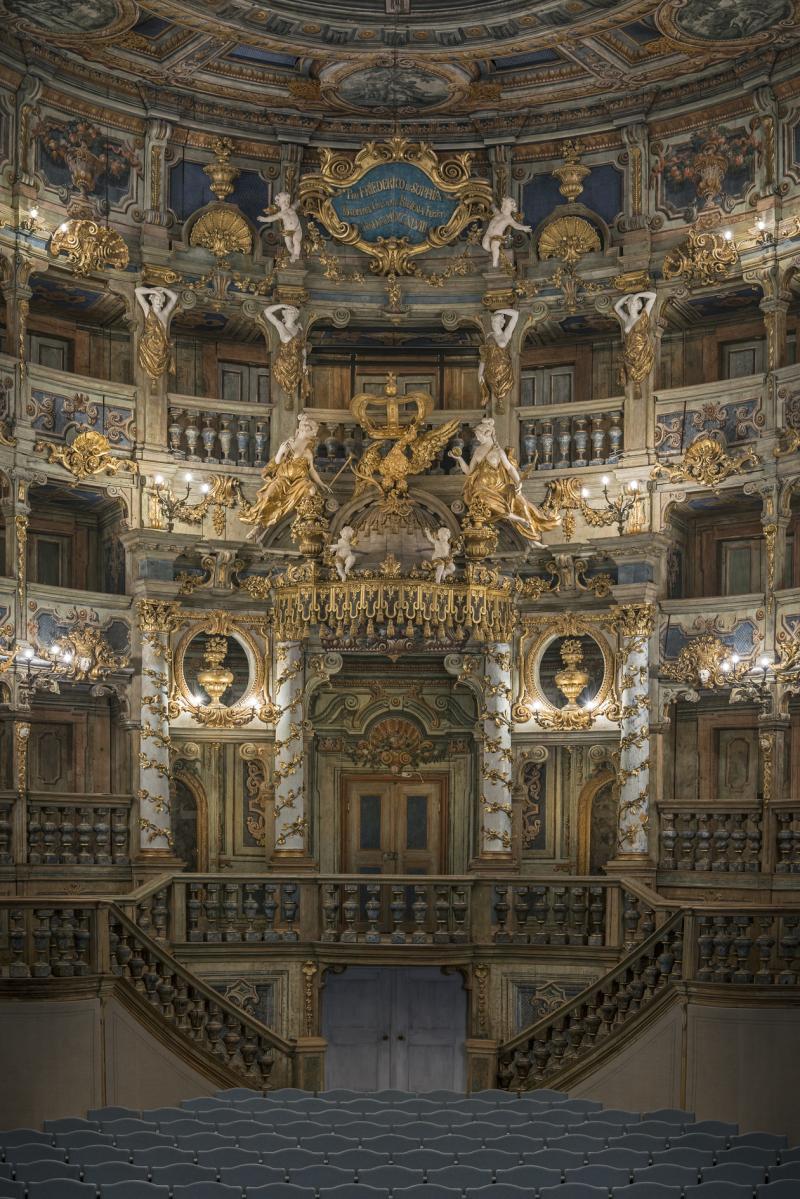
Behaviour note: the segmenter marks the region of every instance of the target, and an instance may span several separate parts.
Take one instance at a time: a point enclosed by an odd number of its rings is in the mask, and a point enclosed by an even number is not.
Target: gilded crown
[[[398,438],[411,427],[424,423],[432,405],[432,398],[427,392],[413,391],[399,396],[396,374],[389,371],[383,394],[364,392],[356,394],[350,402],[351,413],[372,440],[389,440]]]

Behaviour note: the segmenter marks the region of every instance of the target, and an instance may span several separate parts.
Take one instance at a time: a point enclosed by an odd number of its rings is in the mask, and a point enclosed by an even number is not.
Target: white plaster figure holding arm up
[[[514,229],[521,232],[530,232],[532,227],[518,222],[513,215],[516,208],[516,203],[513,197],[507,196],[502,199],[499,209],[493,205],[493,214],[489,221],[481,243],[483,249],[491,255],[493,269],[499,268],[502,243],[509,229]]]
[[[442,526],[433,533],[428,529],[425,530],[425,535],[432,547],[429,561],[435,572],[435,583],[440,584],[456,572],[453,560],[453,553],[451,543],[451,535],[448,527]]]
[[[275,198],[277,212],[259,216],[258,221],[262,223],[271,223],[280,220],[285,245],[290,257],[290,263],[296,263],[301,258],[303,241],[303,230],[301,221],[296,209],[296,205],[291,203],[291,198],[288,192],[279,192]]]

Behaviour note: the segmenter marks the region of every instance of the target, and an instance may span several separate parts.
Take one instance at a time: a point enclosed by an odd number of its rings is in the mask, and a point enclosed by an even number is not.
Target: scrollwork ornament
[[[121,470],[134,475],[138,474],[139,466],[136,461],[119,457],[112,453],[110,444],[107,438],[95,430],[86,430],[78,434],[70,446],[61,446],[40,440],[35,443],[34,448],[36,452],[46,456],[49,463],[56,463],[73,475],[73,485],[95,474],[115,475]]]
[[[735,456],[729,455],[725,448],[715,436],[707,433],[696,438],[686,450],[680,463],[674,466],[659,464],[651,470],[651,479],[665,478],[674,483],[692,482],[710,488],[716,495],[720,484],[733,475],[742,474],[747,466],[758,466],[761,460],[754,450],[749,449]]]
[[[76,274],[84,276],[108,266],[123,271],[129,263],[129,251],[122,237],[114,230],[91,219],[71,219],[61,224],[52,235],[49,245],[49,252],[52,258],[64,253],[73,264]]]
[[[739,254],[735,243],[714,232],[692,229],[685,241],[666,255],[662,267],[663,279],[681,278],[688,284],[696,283],[702,286],[708,286],[726,277],[739,260]]]

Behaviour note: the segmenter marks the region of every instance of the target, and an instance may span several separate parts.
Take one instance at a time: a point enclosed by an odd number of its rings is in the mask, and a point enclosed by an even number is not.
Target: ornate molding
[[[662,267],[662,275],[665,280],[681,278],[688,284],[696,283],[702,286],[707,286],[726,277],[739,260],[739,254],[735,243],[715,232],[691,229],[686,240],[666,255]]]
[[[52,235],[49,245],[49,253],[53,258],[63,253],[73,264],[76,274],[84,276],[108,266],[123,271],[129,263],[129,251],[123,238],[114,230],[91,219],[71,219],[61,224]]]
[[[684,453],[682,460],[675,466],[657,464],[651,471],[651,479],[667,478],[672,483],[692,482],[709,487],[716,494],[720,484],[733,475],[742,474],[747,465],[758,466],[761,460],[754,450],[749,449],[734,457],[728,454],[725,448],[715,436],[709,433],[703,433],[691,443]]]
[[[134,475],[138,474],[139,466],[135,460],[118,457],[112,452],[108,439],[97,431],[87,430],[80,433],[69,446],[60,446],[39,439],[34,446],[36,452],[46,457],[48,462],[63,466],[74,478],[73,485],[95,474],[115,475],[121,470]]]

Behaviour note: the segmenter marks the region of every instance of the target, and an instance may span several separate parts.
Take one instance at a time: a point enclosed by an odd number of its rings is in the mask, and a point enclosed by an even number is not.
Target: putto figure
[[[504,410],[505,401],[513,387],[513,368],[510,354],[507,348],[519,319],[519,312],[514,309],[499,309],[491,315],[491,328],[480,351],[481,357],[478,374],[479,383],[483,404],[488,407],[493,396],[499,412]]]
[[[319,477],[314,465],[314,450],[317,443],[319,427],[317,422],[304,413],[298,417],[296,433],[283,442],[275,455],[262,472],[263,483],[256,496],[255,502],[241,511],[242,522],[268,529],[295,512],[301,502],[331,489]]]
[[[303,238],[303,229],[296,205],[292,203],[288,192],[280,192],[275,197],[276,212],[263,215],[257,218],[260,223],[271,223],[277,221],[281,221],[284,242],[289,255],[289,260],[291,264],[298,262],[302,254]]]
[[[280,339],[280,345],[273,370],[276,380],[288,396],[293,396],[301,384],[307,382],[307,353],[304,330],[301,322],[299,309],[292,304],[276,304],[265,308],[264,315],[277,331]],[[304,395],[308,388],[304,386]]]
[[[655,354],[652,334],[650,317],[656,298],[656,293],[651,291],[644,291],[623,296],[615,303],[614,308],[622,326],[624,339],[623,354],[623,368],[626,380],[640,384],[648,377],[653,367]]]
[[[441,526],[434,534],[427,527],[424,534],[432,547],[429,560],[430,566],[433,570],[435,583],[440,584],[455,573],[455,566],[451,541],[451,533],[447,527]]]
[[[140,364],[151,379],[156,380],[168,371],[171,357],[169,341],[167,332],[171,315],[178,301],[178,293],[163,287],[152,287],[140,286],[135,289],[135,295],[145,317],[143,332],[138,344],[138,357]]]
[[[492,268],[499,269],[502,244],[510,228],[522,232],[530,232],[532,227],[518,222],[513,215],[516,209],[516,203],[513,197],[507,196],[502,199],[499,209],[493,204],[493,214],[489,221],[481,243],[483,249],[492,256]]]
[[[493,418],[485,418],[475,429],[476,446],[467,464],[459,452],[450,451],[465,476],[463,498],[472,519],[483,524],[496,524],[504,520],[514,525],[523,537],[541,547],[541,532],[557,527],[559,520],[558,516],[552,517],[522,495],[522,478],[516,465],[498,442]]]
[[[341,581],[346,581],[355,564],[355,551],[354,547],[355,535],[353,527],[345,524],[340,531],[337,541],[331,544],[330,550],[334,566]]]

